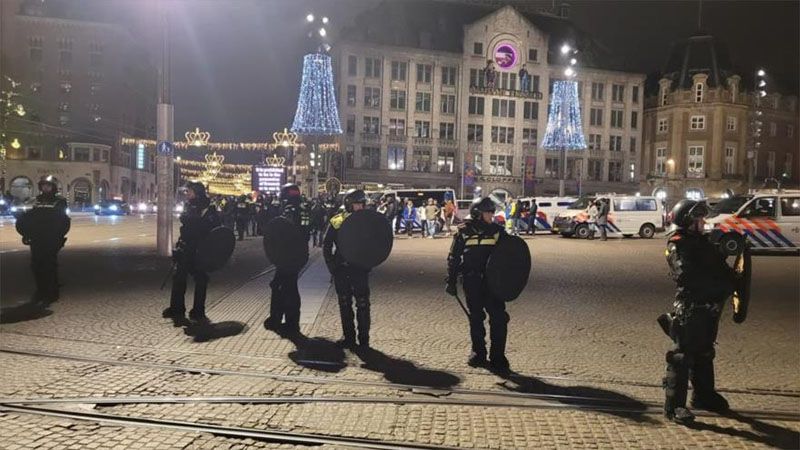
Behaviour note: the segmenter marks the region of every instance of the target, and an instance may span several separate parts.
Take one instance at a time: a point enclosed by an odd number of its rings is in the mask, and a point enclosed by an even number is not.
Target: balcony
[[[388,140],[390,143],[399,144],[406,144],[408,140],[408,136],[402,135],[395,135],[391,134],[388,136]]]
[[[414,137],[413,140],[413,144],[417,146],[432,146],[433,142],[433,139],[428,137]]]
[[[477,177],[477,181],[482,182],[505,183],[519,183],[523,180],[519,176],[505,175],[501,175],[483,174],[478,176]]]
[[[498,96],[502,96],[524,98],[537,100],[541,100],[543,96],[541,92],[535,92],[497,88],[491,88],[483,86],[470,86],[470,94],[478,94]]]
[[[483,142],[471,141],[467,142],[467,147],[468,151],[481,151],[483,147]]]
[[[380,142],[381,138],[381,135],[376,133],[362,132],[361,134],[361,138],[362,142]]]
[[[531,153],[531,154],[536,152],[537,146],[535,143],[524,143],[523,142],[522,147],[524,153]]]
[[[438,143],[439,147],[456,147],[458,142],[452,139],[443,139],[439,138]]]

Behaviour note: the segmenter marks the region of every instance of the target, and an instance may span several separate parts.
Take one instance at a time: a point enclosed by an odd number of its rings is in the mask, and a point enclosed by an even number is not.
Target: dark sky
[[[379,4],[379,0],[169,0],[168,4],[172,15],[173,62],[173,92],[176,138],[182,138],[183,132],[196,126],[211,132],[213,141],[265,141],[275,130],[291,126],[300,80],[301,62],[304,52],[305,14],[310,11],[330,16],[333,28],[349,23],[357,13]],[[622,54],[630,68],[643,73],[659,71],[667,58],[671,41],[692,35],[697,29],[698,1],[588,1],[572,0],[571,15],[577,26],[592,34],[616,54]],[[797,1],[707,1],[703,1],[703,27],[728,44],[734,63],[745,70],[762,64],[775,79],[792,91],[797,93],[800,15]],[[147,9],[138,1],[136,8],[141,13]]]

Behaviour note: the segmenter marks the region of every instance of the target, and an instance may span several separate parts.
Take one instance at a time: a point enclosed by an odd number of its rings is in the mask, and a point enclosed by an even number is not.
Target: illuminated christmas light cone
[[[304,57],[301,85],[296,112],[291,130],[296,133],[304,135],[313,135],[320,136],[342,134],[338,110],[335,98],[335,89],[333,83],[333,74],[330,56],[319,53],[312,53]]]
[[[545,135],[542,142],[542,148],[553,150],[581,150],[587,148],[582,128],[577,82],[571,81],[555,81],[551,98]]]

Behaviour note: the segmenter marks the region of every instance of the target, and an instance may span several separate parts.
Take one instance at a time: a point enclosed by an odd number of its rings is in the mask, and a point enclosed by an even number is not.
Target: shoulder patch
[[[336,230],[338,230],[341,226],[346,217],[345,217],[344,213],[339,213],[334,216],[330,219],[330,223],[332,227]]]

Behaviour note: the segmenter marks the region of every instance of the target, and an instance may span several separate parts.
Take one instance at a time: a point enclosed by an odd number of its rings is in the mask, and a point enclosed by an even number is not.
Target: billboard
[[[280,166],[254,165],[252,171],[252,190],[268,193],[279,193],[281,187],[285,182],[286,177],[284,167]]]

